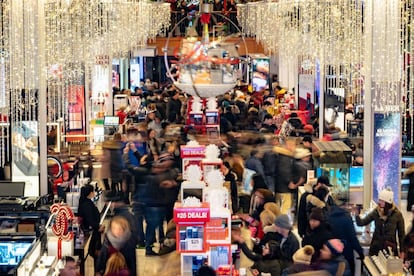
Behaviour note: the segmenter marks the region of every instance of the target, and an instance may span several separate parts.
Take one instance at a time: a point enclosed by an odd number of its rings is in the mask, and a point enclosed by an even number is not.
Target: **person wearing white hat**
[[[400,246],[400,251],[402,251],[403,241],[405,234],[404,220],[403,216],[394,203],[394,194],[392,190],[388,189],[382,189],[378,195],[378,204],[376,208],[369,213],[363,218],[359,216],[356,217],[356,222],[358,226],[364,226],[369,224],[374,220],[375,227],[369,251],[369,256],[378,255],[379,251],[384,249],[388,252],[390,247],[393,255],[398,256],[398,245]],[[398,244],[397,242],[397,235],[398,237]]]

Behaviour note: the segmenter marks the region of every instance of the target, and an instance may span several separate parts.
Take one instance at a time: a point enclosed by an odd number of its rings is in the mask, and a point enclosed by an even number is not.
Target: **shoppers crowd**
[[[314,142],[319,125],[311,120],[318,117],[317,113],[302,118],[283,101],[294,96],[287,92],[280,93],[280,85],[273,91],[256,91],[252,92],[239,90],[225,94],[216,101],[220,116],[220,139],[214,139],[221,151],[219,156],[223,161],[223,175],[230,184],[230,197],[233,217],[243,221],[253,242],[252,247],[240,231],[232,230],[232,240],[239,245],[242,251],[253,263],[251,269],[252,275],[289,275],[300,272],[304,275],[354,275],[357,269],[354,259],[354,251],[360,260],[364,259],[364,252],[357,238],[354,222],[361,226],[374,223],[375,227],[368,255],[376,255],[380,251],[391,247],[393,254],[405,258],[410,268],[414,249],[412,231],[405,235],[404,219],[393,201],[393,192],[385,189],[379,193],[378,207],[364,217],[352,216],[343,200],[332,196],[333,187],[327,175],[309,179],[306,171],[317,169],[320,153]],[[108,197],[116,198],[131,208],[130,216],[118,216],[113,218],[104,236],[104,241],[96,260],[95,267],[97,273],[113,272],[115,262],[118,269],[136,275],[135,247],[145,248],[146,257],[170,253],[175,249],[175,225],[172,220],[173,207],[178,197],[182,171],[179,147],[194,139],[205,144],[206,136],[202,129],[188,123],[192,99],[171,85],[160,89],[145,85],[132,93],[125,91],[130,97],[139,97],[138,101],[121,110],[127,113],[124,122],[126,133],[114,135],[114,142],[104,142],[110,164],[108,180],[106,185]],[[345,134],[337,129],[327,126],[325,140],[339,139],[353,149],[350,165],[361,164],[363,155]],[[86,223],[96,232],[100,232],[99,226],[94,221]],[[164,227],[167,222],[169,226],[167,233]]]

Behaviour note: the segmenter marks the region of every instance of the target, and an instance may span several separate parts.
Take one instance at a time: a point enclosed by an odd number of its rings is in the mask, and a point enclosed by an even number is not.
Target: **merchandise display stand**
[[[224,177],[221,171],[222,161],[218,158],[219,150],[216,145],[209,145],[205,147],[205,155],[199,164],[192,164],[186,167],[186,179],[181,186],[181,202],[176,204],[174,208],[174,220],[177,225],[176,244],[177,250],[181,256],[181,275],[186,276],[196,275],[199,267],[206,264],[215,269],[218,275],[236,275],[233,270],[232,264],[231,229],[231,213],[229,209],[230,204],[228,190],[223,186],[224,182]],[[212,167],[207,170],[203,170],[199,167],[208,164]]]
[[[200,167],[201,169],[201,162],[205,156],[205,146],[203,145],[199,145],[198,141],[189,141],[187,144],[180,147],[180,153],[182,161],[183,175],[183,179],[187,180],[189,179],[187,175],[187,170],[190,165],[196,165]]]

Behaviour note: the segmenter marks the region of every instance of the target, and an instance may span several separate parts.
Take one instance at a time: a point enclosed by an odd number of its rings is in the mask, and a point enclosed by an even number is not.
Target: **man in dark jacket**
[[[364,260],[364,255],[363,250],[357,238],[352,218],[348,211],[335,204],[328,207],[328,217],[327,222],[332,226],[332,231],[335,237],[345,241],[345,245],[344,249],[342,253],[348,262],[353,276],[355,271],[354,250],[357,252],[361,260]]]
[[[141,178],[143,183],[142,196],[140,199],[144,206],[144,215],[147,225],[145,233],[145,241],[146,255],[149,256],[157,255],[158,254],[152,251],[152,244],[156,241],[155,230],[160,229],[159,235],[160,241],[164,238],[163,223],[168,202],[166,201],[167,195],[167,190],[176,187],[177,184],[175,180],[177,176],[177,172],[170,169],[174,162],[173,158],[170,154],[162,153],[159,157],[157,161],[153,163],[150,170],[145,171],[146,168],[138,167],[131,164],[128,154],[124,152],[124,160],[126,165],[130,172],[135,174],[136,178]]]
[[[275,187],[276,201],[280,204],[281,208],[281,213],[285,214],[289,213],[292,206],[292,194],[289,188],[289,183],[292,178],[293,161],[294,161],[292,154],[289,150],[281,147],[275,147],[274,150],[278,155],[278,165],[275,180]]]
[[[302,240],[302,246],[310,245],[316,250],[311,260],[317,260],[319,257],[320,251],[325,243],[330,239],[334,238],[330,225],[326,223],[326,218],[324,213],[322,209],[317,207],[314,207],[309,217],[309,225],[307,229],[306,233]]]
[[[318,206],[321,208],[325,208],[328,205],[333,204],[333,199],[329,194],[326,200],[319,200],[321,205],[317,204],[310,199],[309,195],[314,195],[317,190],[322,189],[329,189],[329,187],[332,187],[327,176],[321,176],[317,179],[311,179],[304,185],[305,191],[301,196],[299,202],[297,219],[298,225],[298,232],[302,239],[306,232],[308,225],[309,218],[308,218],[312,208]]]
[[[140,248],[145,246],[144,218],[144,206],[145,208],[144,199],[145,201],[144,194],[146,180],[145,176],[149,174],[149,168],[146,162],[146,155],[141,155],[137,149],[134,143],[128,143],[124,149],[123,157],[123,161],[126,167],[131,173],[134,177],[135,183],[134,191],[132,197],[132,212],[134,216],[134,223],[136,224],[137,238],[137,244]],[[139,165],[136,164],[138,161]]]
[[[175,90],[171,90],[173,91],[170,91],[170,96],[168,100],[166,109],[167,115],[167,120],[171,123],[180,123],[182,118],[181,117],[181,108],[182,104],[179,98],[179,92]]]

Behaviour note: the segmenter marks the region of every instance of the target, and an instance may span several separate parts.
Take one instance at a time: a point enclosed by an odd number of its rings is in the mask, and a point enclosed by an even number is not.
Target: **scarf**
[[[130,230],[125,230],[124,235],[123,235],[120,237],[119,238],[114,236],[111,231],[108,231],[107,233],[107,237],[110,243],[115,249],[119,251],[126,243],[130,238],[131,237],[131,233]]]

